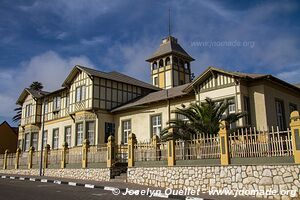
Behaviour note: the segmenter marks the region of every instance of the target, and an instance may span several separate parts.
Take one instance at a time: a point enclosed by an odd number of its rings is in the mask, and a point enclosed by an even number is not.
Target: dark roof
[[[185,92],[183,92],[183,89],[190,83],[186,84],[168,89],[150,93],[145,96],[142,97],[134,100],[121,106],[114,109],[110,112],[114,112],[123,110],[131,108],[138,107],[145,104],[152,103],[156,102],[173,98],[183,96],[189,94]]]
[[[194,84],[200,81],[206,77],[211,71],[216,71],[221,73],[226,74],[244,79],[249,80],[247,81],[252,81],[261,79],[265,79],[269,81],[273,81],[277,83],[290,89],[293,89],[298,91],[299,93],[300,89],[300,88],[296,86],[282,80],[269,74],[265,74],[249,73],[245,73],[234,71],[229,71],[225,70],[215,67],[210,66],[194,80],[191,84],[187,86],[187,87],[183,90],[188,92],[192,90]]]
[[[29,94],[30,94],[35,98],[40,98],[45,95],[49,94],[49,92],[43,91],[39,91],[28,88],[25,88],[19,97],[16,103],[19,104],[21,104],[27,96]]]
[[[177,39],[171,36],[168,37],[162,40],[163,41],[159,48],[156,50],[154,54],[149,57],[146,61],[148,61],[150,62],[155,59],[162,56],[172,53],[174,53],[184,57],[192,61],[195,60],[177,43]]]
[[[113,71],[111,72],[105,72],[89,68],[77,65],[77,66],[74,67],[72,71],[64,82],[63,85],[64,88],[74,77],[74,73],[75,74],[77,70],[81,70],[92,76],[94,76],[107,79],[125,83],[130,84],[141,87],[153,90],[159,90],[161,89],[150,84],[131,77],[121,73]]]
[[[7,121],[5,121],[1,123],[0,126],[0,127],[6,124],[16,135],[18,135],[18,131],[19,133],[18,128],[19,127],[11,127]]]

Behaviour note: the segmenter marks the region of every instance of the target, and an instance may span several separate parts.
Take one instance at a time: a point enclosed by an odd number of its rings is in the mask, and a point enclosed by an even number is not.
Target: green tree
[[[35,81],[33,82],[32,83],[29,87],[29,88],[34,90],[39,91],[43,89],[43,84],[41,82]]]
[[[161,136],[161,140],[165,141],[171,136],[168,130],[173,127],[173,133],[172,137],[175,139],[181,139],[186,140],[191,139],[193,135],[196,135],[200,133],[204,133],[206,135],[217,135],[220,129],[220,124],[223,119],[229,123],[237,122],[236,121],[245,115],[245,113],[236,113],[225,115],[224,114],[228,108],[232,103],[226,100],[220,102],[216,102],[206,97],[205,101],[199,104],[195,103],[190,104],[190,106],[186,108],[185,107],[181,108],[177,108],[174,112],[177,116],[182,116],[179,118],[173,119],[168,122],[168,127],[162,130]]]
[[[16,111],[15,117],[14,115],[12,119],[13,121],[14,122],[15,122],[19,124],[21,119],[22,112],[22,108],[21,106],[14,109],[15,113]],[[37,91],[41,91],[43,88],[43,84],[37,81],[34,81],[29,87],[29,88]]]

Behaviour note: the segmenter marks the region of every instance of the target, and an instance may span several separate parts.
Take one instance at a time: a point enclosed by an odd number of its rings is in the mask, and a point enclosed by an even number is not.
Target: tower
[[[151,68],[152,84],[160,88],[164,89],[168,89],[177,86],[185,84],[191,82],[191,75],[190,62],[195,60],[178,44],[177,38],[170,36],[166,37],[168,38],[163,39],[159,47],[151,57],[145,60],[150,63]]]

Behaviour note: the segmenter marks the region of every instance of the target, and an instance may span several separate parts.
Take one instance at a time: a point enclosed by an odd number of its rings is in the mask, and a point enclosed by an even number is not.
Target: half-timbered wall
[[[143,88],[132,85],[114,81],[102,78],[96,77],[94,77],[94,84],[93,88],[94,93],[93,98],[93,107],[95,108],[99,108],[105,110],[110,110],[133,99],[142,95],[143,94],[147,93],[147,90],[143,89]]]

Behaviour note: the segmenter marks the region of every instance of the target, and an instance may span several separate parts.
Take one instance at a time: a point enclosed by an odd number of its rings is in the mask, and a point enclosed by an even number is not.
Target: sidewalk
[[[122,193],[127,191],[127,189],[134,190],[145,190],[158,191],[156,190],[162,191],[162,195],[155,197],[167,198],[178,199],[211,200],[215,199],[218,200],[229,200],[233,199],[240,200],[247,200],[262,199],[260,198],[246,197],[242,197],[224,196],[226,195],[220,196],[211,196],[206,193],[201,193],[197,196],[189,195],[164,195],[165,188],[161,188],[157,187],[140,185],[131,183],[121,182],[116,182],[94,181],[84,180],[53,177],[40,176],[18,175],[12,175],[0,174],[0,178],[2,178],[26,181],[36,181],[45,183],[64,184],[72,186],[79,186],[89,188],[98,189],[102,189],[112,191],[112,193],[117,192]]]

